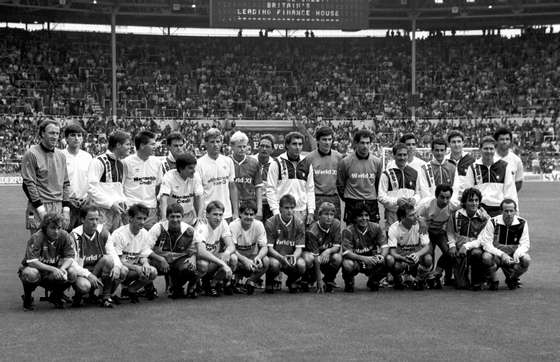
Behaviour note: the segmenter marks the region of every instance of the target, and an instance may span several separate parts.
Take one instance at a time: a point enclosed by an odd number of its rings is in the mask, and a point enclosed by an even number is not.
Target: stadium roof
[[[416,16],[417,30],[468,30],[555,24],[560,23],[560,1],[554,0],[369,0],[369,29],[411,29],[412,18]],[[210,27],[210,0],[0,0],[0,22],[109,24],[112,10],[117,9],[117,25],[168,27]]]

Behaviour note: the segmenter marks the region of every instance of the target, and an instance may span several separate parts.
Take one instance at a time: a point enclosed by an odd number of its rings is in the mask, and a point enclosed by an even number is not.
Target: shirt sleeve
[[[381,175],[379,185],[379,202],[383,204],[386,208],[391,209],[395,209],[397,206],[397,202],[398,198],[396,197],[389,196],[388,193],[389,182],[388,177],[385,172]]]
[[[235,167],[233,161],[230,157],[225,157],[227,161],[229,170],[228,179],[229,183],[234,183],[235,181]]]
[[[296,248],[298,247],[305,248],[305,227],[303,223],[298,220],[297,220],[294,215],[293,219],[295,219],[292,221],[296,222],[296,232],[295,234]]]
[[[455,228],[456,213],[452,213],[449,218],[447,224],[446,230],[447,232],[448,244],[449,248],[451,248],[456,247]]]
[[[307,211],[309,214],[313,214],[315,210],[315,185],[314,181],[313,168],[311,164],[309,164],[308,174],[306,183],[307,205]]]
[[[514,254],[515,255],[520,257],[526,255],[528,252],[530,247],[529,230],[527,222],[525,222],[525,223],[522,234],[519,241],[519,245]]]
[[[161,225],[158,221],[158,223],[154,224],[148,233],[149,239],[149,244],[150,248],[154,248],[157,240],[160,237],[161,233]]]
[[[73,239],[71,235],[64,231],[63,236],[64,240],[63,251],[63,258],[67,259],[70,258],[74,258],[76,254],[75,251],[74,246],[75,244]]]
[[[199,196],[202,197],[204,191],[202,182],[200,174],[197,172],[195,172],[193,176],[194,186],[194,192],[195,196]]]
[[[376,229],[376,241],[378,246],[382,248],[386,248],[389,247],[385,234],[381,228],[381,227],[378,226]]]
[[[256,231],[256,241],[258,246],[262,248],[263,247],[267,246],[267,235],[265,229],[265,228],[262,222],[258,222],[257,224]]]
[[[305,241],[306,249],[308,250],[315,255],[319,255],[319,248],[318,241],[316,235],[312,232],[312,228],[310,228],[306,231],[305,235],[306,235]]]
[[[62,199],[63,206],[68,207],[71,205],[69,203],[71,190],[70,186],[70,183],[67,166],[66,161],[66,157],[62,152],[61,155],[63,159],[62,165],[63,165],[63,200]]]
[[[389,227],[388,234],[387,246],[391,248],[397,247],[398,243],[398,231],[397,229],[398,223],[396,222]]]
[[[208,224],[198,222],[195,228],[195,230],[193,240],[194,240],[199,243],[206,243],[206,242],[208,238]]]
[[[426,171],[426,167],[428,166],[423,165],[419,170],[418,176],[418,180],[417,184],[419,189],[420,201],[434,195],[431,195],[430,191],[430,187],[428,185],[428,181]]]
[[[255,171],[253,177],[254,186],[257,188],[263,186],[263,182],[262,175],[259,169],[258,165],[258,161],[256,162],[257,166],[255,167]]]
[[[37,183],[37,177],[36,172],[37,164],[35,155],[29,151],[24,154],[21,165],[21,172],[23,183],[23,188],[26,195],[29,201],[35,209],[42,205],[42,202],[39,196],[36,181]]]
[[[267,239],[267,245],[270,247],[274,247],[277,237],[277,231],[274,224],[273,219],[266,220],[265,227]]]
[[[163,196],[169,196],[171,192],[171,185],[170,178],[171,180],[171,175],[170,173],[166,173],[163,178],[161,184],[161,185],[158,196],[158,201]]]
[[[153,252],[151,248],[151,239],[149,233],[149,232],[144,229],[141,230],[144,230],[140,232],[142,232],[143,243],[142,248],[140,252],[140,257],[146,258],[150,256]]]
[[[269,167],[267,176],[266,191],[266,195],[267,201],[272,212],[275,215],[279,214],[279,203],[277,193],[277,186],[279,170],[277,161],[272,161]]]
[[[100,180],[104,170],[104,167],[99,159],[93,159],[88,168],[88,193],[92,201],[97,205],[104,208],[109,209],[112,205],[112,201],[105,196],[105,192],[101,189],[100,184]]]
[[[492,254],[498,256],[500,256],[504,253],[498,249],[494,247],[493,243],[494,229],[495,231],[494,221],[490,220],[481,232],[476,240],[480,246],[482,246],[485,251]],[[467,246],[467,245],[472,243],[465,244],[467,250],[471,250],[471,245]]]
[[[516,203],[518,205],[519,205],[518,200],[517,190],[515,185],[515,181],[512,172],[508,170],[507,169],[505,173],[504,186],[503,192],[504,196],[504,199],[507,198],[513,199]]]
[[[515,180],[516,182],[521,181],[523,181],[524,177],[524,169],[523,164],[520,158],[517,158],[517,162],[515,176]]]
[[[122,246],[119,246],[119,251],[117,251],[116,243],[118,239],[118,234],[117,236],[115,232],[109,236],[105,245],[105,250],[107,254],[107,255],[111,256],[116,266],[122,266],[122,262],[120,259],[120,255],[122,255]]]
[[[429,237],[427,233],[423,233],[425,234],[420,234],[419,238],[420,240],[420,244],[423,246],[429,245],[430,242]]]
[[[344,229],[342,232],[342,243],[343,255],[347,255],[346,254],[354,249],[352,233],[349,229]]]
[[[336,184],[338,193],[340,198],[344,200],[344,194],[346,186],[346,163],[344,159],[341,159],[338,164],[337,173],[337,180]]]
[[[33,261],[37,261],[40,257],[41,247],[40,238],[38,238],[36,234],[32,235],[27,244],[27,246],[25,256],[25,264],[27,264]]]

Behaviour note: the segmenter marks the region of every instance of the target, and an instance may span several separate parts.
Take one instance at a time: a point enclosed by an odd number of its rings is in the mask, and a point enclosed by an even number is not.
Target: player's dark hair
[[[185,139],[181,133],[177,132],[171,132],[166,138],[166,145],[169,146],[171,145],[172,141],[176,140],[180,140],[184,142],[185,142]]]
[[[369,217],[370,215],[370,214],[367,206],[363,203],[360,203],[350,209],[352,215],[351,220],[355,222],[357,218],[363,214],[363,213],[367,213]]]
[[[168,205],[166,209],[166,217],[168,217],[172,214],[178,213],[182,215],[184,215],[184,211],[183,207],[179,204],[178,203],[174,203],[169,205]]]
[[[516,201],[510,198],[505,198],[500,204],[500,209],[503,210],[503,206],[507,204],[513,204],[516,211],[517,209],[517,205]]]
[[[460,201],[463,208],[467,207],[466,206],[466,203],[475,196],[478,198],[479,202],[481,202],[482,198],[482,196],[481,191],[476,188],[472,187],[464,190],[462,194],[461,199]]]
[[[149,208],[140,203],[136,203],[129,207],[127,212],[129,217],[133,218],[139,214],[144,214],[147,218],[149,215]]]
[[[406,149],[408,151],[407,145],[403,143],[399,142],[394,145],[392,149],[393,156],[395,156],[399,150],[404,149]]]
[[[435,196],[437,197],[443,192],[448,192],[448,190],[451,194],[452,196],[453,192],[453,189],[451,185],[447,184],[440,184],[436,186],[435,192]]]
[[[399,221],[404,220],[402,219],[406,218],[407,214],[410,210],[414,210],[414,205],[408,202],[406,202],[397,207],[396,215]]]
[[[495,139],[491,136],[486,136],[482,138],[479,145],[480,147],[481,148],[482,148],[484,144],[489,143],[493,144],[495,147],[496,143]]]
[[[289,194],[285,194],[287,195],[282,196],[279,201],[279,206],[281,207],[290,205],[294,207],[296,206],[296,202],[295,198],[291,195]]]
[[[400,143],[406,143],[406,141],[410,139],[414,139],[416,142],[416,135],[412,133],[405,133],[407,134],[402,135],[399,140]]]
[[[206,208],[206,213],[208,214],[212,212],[213,210],[217,209],[222,211],[223,212],[225,211],[225,207],[224,207],[223,203],[217,200],[214,200],[209,203]]]
[[[116,130],[109,135],[108,140],[108,149],[111,150],[115,149],[119,144],[123,144],[130,140],[131,138],[130,134],[124,131],[120,130]]]
[[[197,164],[197,160],[195,156],[193,154],[189,153],[185,153],[177,156],[176,161],[176,169],[179,171],[183,170],[186,167],[190,165],[195,165]]]
[[[441,138],[435,138],[431,143],[431,149],[434,150],[436,144],[437,145],[443,145],[447,149],[448,143],[445,139]]]
[[[85,206],[81,208],[80,209],[80,218],[82,219],[86,218],[89,213],[92,212],[97,212],[100,216],[101,214],[99,208],[95,206],[89,205],[90,206]]]
[[[292,131],[294,132],[289,132],[285,137],[285,146],[287,146],[295,139],[301,139],[302,141],[304,140],[304,136],[300,132]]]
[[[509,135],[511,141],[512,139],[513,141],[513,136],[511,130],[508,128],[504,127],[500,127],[494,132],[493,136],[494,140],[498,141],[499,136],[504,135]]]
[[[354,133],[353,140],[354,143],[358,143],[360,142],[362,138],[369,138],[370,142],[374,141],[373,140],[373,136],[371,132],[367,129],[359,129]]]
[[[246,211],[247,210],[251,210],[256,213],[258,209],[257,208],[256,202],[252,200],[245,200],[240,203],[239,209],[238,209],[240,214]]]
[[[463,133],[461,131],[457,130],[453,130],[449,132],[447,138],[448,143],[450,143],[452,138],[460,137],[462,141],[463,140],[464,142],[465,137]]]
[[[330,136],[332,136],[334,133],[331,127],[324,126],[317,129],[316,134],[315,136],[317,141],[319,141],[321,137]]]
[[[49,226],[55,224],[53,225],[58,226],[62,227],[63,223],[63,217],[61,214],[53,212],[48,212],[43,218],[40,224],[40,228],[46,235],[46,231]]]
[[[60,129],[60,123],[52,119],[48,119],[43,121],[42,121],[39,126],[39,136],[42,137],[43,133],[49,125],[54,125]]]
[[[72,134],[80,134],[84,135],[87,133],[86,132],[80,125],[76,124],[72,124],[65,127],[64,132],[64,137],[66,138]]]
[[[259,142],[259,147],[262,140],[266,140],[270,141],[272,148],[274,145],[274,139],[273,135],[269,134],[264,134],[260,137]]]
[[[153,132],[145,130],[140,132],[134,137],[134,140],[135,148],[138,149],[143,145],[148,144],[151,140],[156,138],[156,136]]]

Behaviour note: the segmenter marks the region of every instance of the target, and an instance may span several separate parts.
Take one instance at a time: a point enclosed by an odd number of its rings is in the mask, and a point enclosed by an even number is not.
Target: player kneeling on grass
[[[195,229],[195,242],[200,243],[205,246],[206,250],[216,258],[209,260],[198,259],[197,263],[197,268],[200,274],[205,275],[202,279],[204,289],[207,295],[211,296],[218,297],[223,289],[224,294],[229,295],[233,294],[232,285],[232,272],[236,270],[238,262],[230,229],[227,223],[223,218],[225,207],[220,201],[211,201],[206,208],[206,213],[207,223],[198,222]]]
[[[201,243],[193,242],[194,230],[190,225],[183,221],[184,213],[184,208],[178,203],[167,206],[166,211],[166,220],[155,224],[149,231],[152,242],[152,253],[149,257],[150,263],[158,270],[158,274],[164,275],[169,282],[169,297],[173,299],[185,298],[184,284],[189,283],[187,296],[196,297],[196,287],[199,275],[197,273],[197,254]]]
[[[390,254],[386,259],[387,265],[394,277],[394,289],[403,289],[403,273],[407,274],[414,278],[414,288],[418,290],[424,289],[427,280],[430,275],[430,271],[433,264],[429,239],[428,234],[421,234],[414,207],[412,204],[406,203],[399,206],[396,213],[398,220],[389,227],[387,244],[390,249]]]
[[[107,251],[112,255],[117,255],[114,259],[116,265],[120,267],[122,265],[128,269],[127,276],[123,283],[122,297],[128,296],[131,302],[135,303],[139,302],[138,293],[139,290],[152,282],[157,276],[157,272],[156,268],[150,265],[148,257],[152,254],[151,245],[151,239],[149,233],[144,227],[146,221],[149,215],[149,209],[141,204],[133,204],[128,210],[129,224],[124,225],[115,230],[111,235],[107,244]]]
[[[342,232],[342,247],[343,251],[342,274],[345,285],[345,292],[354,292],[354,277],[361,272],[368,276],[367,286],[371,291],[375,291],[379,290],[379,282],[387,273],[385,260],[388,250],[385,240],[385,234],[378,224],[370,221],[367,208],[363,207],[355,210],[353,223],[347,229]]]
[[[481,290],[482,283],[484,272],[482,268],[482,249],[475,246],[477,237],[485,226],[490,217],[483,208],[480,207],[480,202],[482,198],[481,192],[475,188],[469,188],[464,190],[461,199],[461,204],[462,208],[454,212],[450,217],[447,228],[447,232],[449,243],[449,254],[452,259],[453,271],[457,289],[464,289],[469,287],[473,290]],[[469,279],[469,267],[471,271]]]
[[[78,266],[78,277],[74,286],[75,292],[73,303],[73,307],[80,307],[83,296],[89,293],[91,302],[96,299],[95,290],[102,288],[100,305],[112,309],[114,302],[110,295],[115,291],[119,284],[126,276],[128,270],[121,266],[115,266],[114,259],[106,252],[106,246],[110,234],[99,221],[101,216],[99,209],[95,207],[91,206],[80,209],[80,216],[82,224],[72,230],[71,234],[74,238],[76,249],[76,254],[75,261]]]
[[[23,309],[28,310],[33,310],[33,300],[32,293],[39,285],[50,291],[49,301],[54,304],[55,308],[63,308],[63,291],[76,280],[76,271],[73,262],[75,255],[72,238],[66,231],[62,230],[63,216],[56,213],[47,213],[41,222],[39,230],[33,234],[27,244],[26,252],[19,271],[19,277],[22,282],[24,291],[23,300]]]
[[[306,230],[306,250],[303,254],[303,257],[306,262],[307,272],[310,277],[308,281],[310,284],[316,280],[317,282],[317,293],[328,292],[332,292],[336,286],[335,279],[342,262],[342,256],[340,252],[341,240],[341,224],[339,220],[335,218],[336,208],[334,204],[330,202],[324,202],[319,206],[318,215],[318,221],[316,221]]]
[[[250,200],[242,202],[239,208],[239,214],[240,218],[233,221],[229,224],[235,246],[238,263],[237,275],[241,277],[248,277],[245,286],[246,292],[250,295],[254,293],[258,281],[267,271],[269,267],[269,263],[266,231],[262,222],[254,219],[257,212],[257,206],[255,202]]]
[[[298,283],[306,271],[306,263],[302,257],[302,252],[305,245],[305,228],[303,222],[293,215],[296,204],[295,198],[288,194],[281,197],[279,201],[279,209],[280,213],[272,217],[267,220],[265,226],[268,242],[268,254],[270,262],[269,270],[266,275],[265,293],[274,293],[274,287],[273,283],[276,276],[282,271],[287,275],[286,285],[291,293],[296,293],[298,288]]]
[[[490,290],[497,290],[499,285],[496,273],[498,268],[502,268],[506,278],[506,283],[509,289],[515,289],[521,286],[519,279],[521,275],[527,271],[530,263],[530,257],[528,253],[530,246],[528,224],[526,220],[517,216],[517,203],[512,199],[504,199],[500,206],[502,214],[490,219],[478,237],[480,244],[484,250],[482,257],[482,264],[489,268],[490,276]]]

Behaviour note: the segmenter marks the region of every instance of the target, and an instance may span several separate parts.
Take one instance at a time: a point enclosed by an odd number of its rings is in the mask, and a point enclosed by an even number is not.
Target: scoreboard
[[[229,0],[210,0],[210,27],[217,28],[258,29],[322,29],[359,30],[368,28],[368,0]]]

